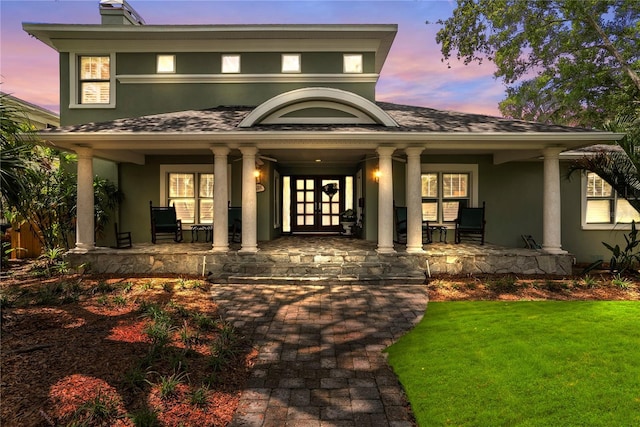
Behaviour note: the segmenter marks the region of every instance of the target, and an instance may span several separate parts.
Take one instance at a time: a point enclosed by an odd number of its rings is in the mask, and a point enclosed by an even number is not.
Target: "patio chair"
[[[481,245],[484,245],[485,233],[485,203],[484,201],[481,208],[473,208],[460,206],[458,212],[458,216],[455,221],[455,243],[460,243],[463,236],[472,240],[479,241]]]
[[[396,239],[395,240],[396,243],[407,243],[407,208],[402,206],[394,206],[395,235]]]
[[[393,241],[396,243],[407,243],[407,234],[408,230],[407,217],[407,207],[394,206],[394,213],[396,232],[396,240]],[[431,228],[428,221],[422,220],[422,243],[432,243]]]
[[[120,232],[118,229],[118,224],[114,223],[115,234],[116,238],[116,248],[121,249],[132,248],[132,243],[131,232],[127,231],[128,232]]]
[[[155,243],[160,234],[164,237],[172,237],[175,242],[179,242],[183,240],[182,231],[182,224],[180,219],[177,219],[176,211],[174,206],[164,207],[154,207],[151,200],[150,203],[150,213],[151,229],[152,243]]]
[[[228,206],[228,219],[229,241],[238,243],[241,241],[242,221],[242,212],[241,207],[236,207]]]
[[[527,235],[523,234],[521,236],[524,241],[525,245],[526,248],[531,249],[542,249],[541,245],[536,242],[532,235]]]

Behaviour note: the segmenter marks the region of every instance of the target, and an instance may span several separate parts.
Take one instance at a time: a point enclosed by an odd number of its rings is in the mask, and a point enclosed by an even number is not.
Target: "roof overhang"
[[[81,49],[99,48],[104,49],[109,46],[109,42],[117,43],[117,52],[154,52],[160,48],[165,51],[176,51],[231,52],[301,50],[310,51],[375,52],[376,61],[375,72],[380,73],[398,29],[397,24],[370,24],[324,25],[300,24],[278,25],[121,25],[23,23],[23,30],[59,52],[66,52]]]
[[[595,144],[611,144],[622,138],[624,134],[608,132],[553,132],[520,134],[493,132],[482,133],[470,132],[357,132],[343,132],[250,131],[186,132],[71,132],[67,133],[41,132],[40,137],[51,145],[69,151],[90,147],[94,150],[95,156],[115,161],[145,164],[145,155],[172,154],[211,154],[211,146],[226,145],[234,149],[244,146],[255,146],[263,153],[276,152],[292,160],[300,156],[300,150],[322,152],[329,159],[340,159],[342,150],[359,150],[364,154],[375,151],[381,145],[392,146],[400,150],[410,147],[422,147],[425,154],[481,154],[492,155],[496,164],[539,157],[545,148],[559,148],[563,150],[571,150]]]

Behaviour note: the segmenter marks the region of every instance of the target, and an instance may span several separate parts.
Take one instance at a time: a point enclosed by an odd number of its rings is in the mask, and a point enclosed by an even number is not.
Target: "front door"
[[[342,231],[339,215],[344,206],[344,177],[327,177],[308,176],[304,177],[292,177],[291,182],[292,205],[291,218],[291,232],[326,233],[334,233]]]

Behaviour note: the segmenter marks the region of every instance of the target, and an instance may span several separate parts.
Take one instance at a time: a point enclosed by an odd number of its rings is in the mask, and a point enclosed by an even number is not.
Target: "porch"
[[[221,253],[211,252],[211,243],[180,243],[136,244],[130,249],[97,248],[86,253],[67,253],[67,259],[72,267],[86,264],[92,273],[129,274],[182,274],[207,276],[213,283],[338,283],[403,284],[424,283],[427,275],[450,274],[487,274],[496,273],[567,275],[572,273],[573,256],[569,254],[550,254],[544,251],[521,248],[507,248],[489,244],[481,245],[465,243],[457,244],[439,242],[424,245],[425,253],[407,253],[405,245],[395,245],[396,253],[378,253],[374,242],[340,236],[285,236],[274,240],[260,243],[258,252],[250,253],[239,251],[241,244],[231,243],[229,252]]]

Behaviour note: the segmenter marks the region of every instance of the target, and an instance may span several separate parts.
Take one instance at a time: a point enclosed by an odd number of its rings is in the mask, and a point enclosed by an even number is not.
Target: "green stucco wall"
[[[116,79],[116,108],[70,108],[69,53],[60,53],[60,107],[61,125],[106,121],[127,117],[133,117],[177,111],[211,108],[221,106],[256,106],[279,94],[293,90],[314,86],[331,87],[355,93],[371,101],[375,101],[375,83],[331,83],[320,80],[316,83],[307,81],[286,83],[271,82],[265,83],[183,83],[123,84]],[[207,52],[203,53],[176,53],[176,74],[220,74],[220,54]],[[156,74],[156,53],[118,53],[116,57],[116,75]],[[303,53],[302,67],[305,74],[342,74],[342,53],[330,52]],[[268,53],[241,53],[241,74],[280,74],[281,53],[277,52]],[[363,57],[365,73],[374,72],[374,53],[365,53]],[[233,74],[223,75],[232,78]]]

